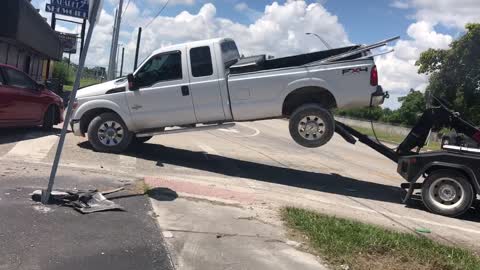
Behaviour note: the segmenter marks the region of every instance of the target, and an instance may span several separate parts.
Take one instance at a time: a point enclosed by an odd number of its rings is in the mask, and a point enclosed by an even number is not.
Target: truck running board
[[[198,131],[213,130],[211,129],[229,128],[235,126],[235,123],[223,123],[225,124],[204,125],[196,127],[181,128],[177,128],[168,130],[159,129],[155,130],[151,130],[142,132],[136,134],[136,137],[148,137],[158,135],[170,134],[186,132]]]

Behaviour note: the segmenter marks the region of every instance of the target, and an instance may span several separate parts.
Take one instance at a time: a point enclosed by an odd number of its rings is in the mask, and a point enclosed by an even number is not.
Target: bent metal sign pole
[[[89,23],[90,23],[85,42],[85,46],[80,56],[79,63],[73,88],[70,97],[66,115],[65,117],[61,134],[57,148],[55,158],[52,167],[48,185],[47,189],[42,192],[42,203],[46,205],[49,201],[55,178],[63,148],[67,131],[68,126],[73,110],[73,105],[80,82],[80,80],[86,57],[91,39],[94,27],[99,18],[100,13],[102,4],[102,0],[90,0],[89,17]]]

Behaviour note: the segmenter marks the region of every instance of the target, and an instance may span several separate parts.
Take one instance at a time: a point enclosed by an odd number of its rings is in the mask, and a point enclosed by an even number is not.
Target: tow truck
[[[460,133],[464,134],[476,142],[480,144],[480,130],[471,123],[461,118],[460,113],[454,111],[448,106],[446,101],[432,95],[432,106],[426,109],[402,143],[396,149],[392,149],[373,138],[361,133],[349,126],[337,121],[335,131],[350,143],[355,144],[357,140],[371,148],[397,164],[397,172],[407,181],[399,186],[405,190],[405,195],[402,199],[402,203],[407,203],[411,200],[415,190],[421,190],[421,200],[428,210],[436,214],[452,217],[460,216],[470,209],[480,193],[480,149],[476,148],[454,145],[443,145],[441,150],[420,152],[424,146],[432,128],[449,127]]]

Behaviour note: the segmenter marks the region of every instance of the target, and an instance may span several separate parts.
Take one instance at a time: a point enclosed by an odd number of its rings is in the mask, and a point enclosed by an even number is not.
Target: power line
[[[170,0],[167,0],[163,6],[151,21],[143,27],[145,29],[146,28],[158,17],[168,4]]]
[[[123,16],[126,12],[129,6],[130,2],[130,0],[128,0],[126,7],[123,12],[121,16],[123,17]]]

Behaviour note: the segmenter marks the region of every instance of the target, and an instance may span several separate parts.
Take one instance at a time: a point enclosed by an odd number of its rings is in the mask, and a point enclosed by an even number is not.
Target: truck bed
[[[333,56],[341,54],[349,51],[354,50],[360,47],[359,45],[354,45],[356,46],[351,46],[339,48],[334,49],[303,54],[267,60],[265,55],[261,55],[242,58],[235,64],[230,67],[230,74],[236,74],[266,70],[299,66],[324,59]],[[359,55],[354,55],[344,59],[353,59],[359,57]]]

